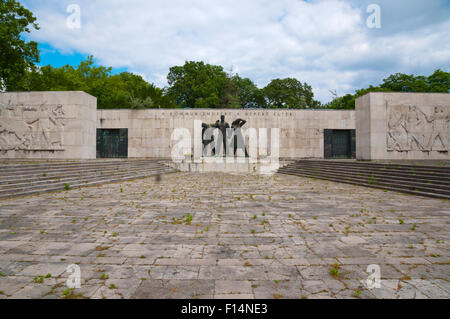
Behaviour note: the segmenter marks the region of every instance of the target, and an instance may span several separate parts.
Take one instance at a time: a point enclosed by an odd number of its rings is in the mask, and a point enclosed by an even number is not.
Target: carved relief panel
[[[395,104],[387,101],[387,151],[406,152],[416,150],[427,152],[435,151],[446,152],[450,151],[450,106],[439,105],[429,106],[420,106],[413,104]]]
[[[22,105],[13,105],[10,100],[7,104],[0,104],[0,151],[20,150],[21,151],[59,151],[64,150],[63,132],[66,124],[64,119],[65,115],[62,105],[48,105],[45,103],[36,106]]]

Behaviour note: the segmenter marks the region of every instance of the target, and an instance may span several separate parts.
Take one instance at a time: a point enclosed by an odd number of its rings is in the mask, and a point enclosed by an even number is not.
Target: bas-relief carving
[[[387,151],[405,152],[415,150],[426,152],[434,151],[445,152],[450,150],[450,106],[437,105],[430,107],[423,106],[421,107],[411,104],[395,104],[387,102]]]
[[[9,151],[13,150],[20,151],[59,151],[64,150],[63,145],[63,133],[65,125],[63,105],[46,105],[46,103],[36,106],[14,105],[9,101],[7,105],[0,103],[0,151]]]

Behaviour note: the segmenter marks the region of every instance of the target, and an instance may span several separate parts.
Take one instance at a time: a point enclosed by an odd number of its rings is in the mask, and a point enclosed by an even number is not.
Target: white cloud
[[[130,71],[142,74],[149,80],[165,86],[165,78],[171,66],[183,64],[185,60],[201,60],[215,64],[219,64],[228,69],[232,66],[243,76],[252,78],[259,86],[265,86],[272,78],[293,76],[313,86],[317,98],[324,102],[332,98],[327,89],[337,89],[339,94],[350,93],[355,89],[380,82],[382,78],[397,72],[416,73],[429,73],[437,68],[450,69],[450,19],[442,17],[438,11],[449,10],[438,0],[431,6],[423,3],[423,11],[429,15],[418,19],[408,16],[408,7],[398,5],[402,2],[407,6],[408,1],[396,1],[396,6],[392,7],[391,1],[378,1],[383,9],[384,4],[405,19],[405,28],[401,28],[401,22],[394,20],[392,10],[387,14],[380,30],[369,30],[365,24],[367,15],[365,6],[357,5],[357,1],[329,0],[304,1],[296,0],[189,0],[95,0],[78,0],[82,13],[82,28],[78,31],[66,27],[66,8],[73,1],[34,0],[25,3],[37,16],[41,29],[31,35],[36,41],[48,43],[62,52],[77,52],[94,55],[100,63],[117,67],[128,67]],[[410,2],[412,16],[421,10],[420,3],[415,0]]]

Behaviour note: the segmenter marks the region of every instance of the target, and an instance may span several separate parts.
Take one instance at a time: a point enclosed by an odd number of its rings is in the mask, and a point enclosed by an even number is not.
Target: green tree
[[[427,82],[429,86],[429,92],[431,92],[450,93],[450,73],[442,71],[443,70],[437,69],[433,74],[428,77]]]
[[[351,94],[347,94],[347,95],[341,97],[337,97],[335,98],[330,102],[325,105],[325,108],[332,109],[354,109],[355,107],[355,102],[356,96]]]
[[[167,106],[163,98],[162,90],[147,82],[140,76],[129,72],[125,72],[108,77],[107,84],[110,88],[110,91],[116,91],[116,96],[109,94],[112,100],[101,106],[104,108],[144,108],[167,107]]]
[[[242,108],[262,108],[266,107],[264,96],[262,91],[248,78],[242,78],[237,74],[232,77],[233,83],[237,86],[239,94],[239,98]]]
[[[43,67],[38,70],[27,71],[17,88],[21,91],[84,91],[96,97],[98,108],[135,108],[174,107],[174,103],[164,96],[163,90],[156,87],[152,84],[147,83],[142,77],[128,72],[111,75],[111,67],[96,66],[94,58],[90,56],[84,61],[82,61],[78,67],[74,67],[67,65],[60,68],[55,68],[49,65]]]
[[[239,89],[237,85],[233,82],[231,77],[227,77],[227,81],[224,88],[222,95],[219,102],[219,106],[220,108],[229,109],[235,109],[242,108],[242,107],[239,94]]]
[[[284,79],[276,79],[271,81],[263,90],[267,105],[268,108],[286,108],[291,109],[314,108],[320,106],[319,102],[314,100],[314,94],[311,87],[306,83],[303,84],[295,78],[286,78]]]
[[[430,93],[435,92],[450,93],[450,73],[438,69],[431,75],[427,77],[410,75],[399,73],[392,75],[383,80],[382,84],[378,86],[370,86],[364,89],[356,90],[355,94],[348,94],[341,97],[337,97],[325,105],[326,108],[339,109],[355,109],[355,102],[357,98],[371,92],[419,92]]]
[[[153,99],[152,101],[151,97],[148,97],[144,99],[136,98],[132,96],[130,100],[130,105],[132,109],[140,109],[153,108],[154,104]]]
[[[390,91],[397,92],[428,92],[428,86],[426,78],[422,76],[415,77],[414,75],[410,75],[399,73],[396,74],[392,75],[387,78],[383,80],[383,82],[380,86],[381,88],[386,89]]]
[[[167,93],[180,107],[201,108],[216,108],[220,107],[220,102],[224,95],[229,82],[227,76],[222,67],[208,64],[201,62],[188,61],[182,66],[175,66],[171,68],[167,77],[169,86]]]
[[[33,41],[26,42],[21,36],[24,33],[30,33],[32,28],[39,29],[36,19],[31,12],[22,6],[19,2],[12,0],[2,0],[0,3],[0,89],[5,89],[9,91],[16,90],[17,85],[28,70],[35,69],[35,63],[39,63],[39,55],[38,44]]]
[[[29,73],[30,79],[24,89],[28,89],[34,91],[70,91],[77,90],[84,91],[96,97],[99,108],[111,106],[111,102],[116,101],[120,95],[124,102],[127,98],[124,92],[124,85],[116,79],[111,77],[111,69],[103,66],[95,66],[95,62],[93,57],[89,56],[85,61],[81,61],[79,66],[75,68],[69,65],[64,66],[60,68],[56,68],[49,65],[43,67],[38,71]]]

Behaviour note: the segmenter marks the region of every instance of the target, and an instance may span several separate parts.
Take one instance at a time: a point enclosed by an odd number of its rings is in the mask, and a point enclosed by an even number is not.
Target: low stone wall
[[[0,158],[41,159],[94,159],[96,155],[96,98],[83,92],[23,92],[19,93],[0,93]]]
[[[270,150],[270,128],[280,128],[280,158],[324,158],[324,129],[355,129],[355,111],[323,110],[230,110],[196,109],[189,110],[173,109],[155,109],[153,110],[97,110],[97,128],[110,129],[128,128],[128,157],[155,157],[170,158],[174,143],[171,139],[171,135],[176,128],[185,128],[189,130],[193,138],[194,134],[194,121],[198,120],[208,124],[213,123],[220,119],[221,115],[225,115],[226,122],[231,123],[239,118],[248,121],[243,127],[243,131],[249,128],[261,129],[259,128],[268,128],[268,150]],[[191,145],[194,147],[194,140]]]
[[[431,93],[370,93],[357,99],[356,104],[357,159],[362,160],[450,160],[450,94]]]

